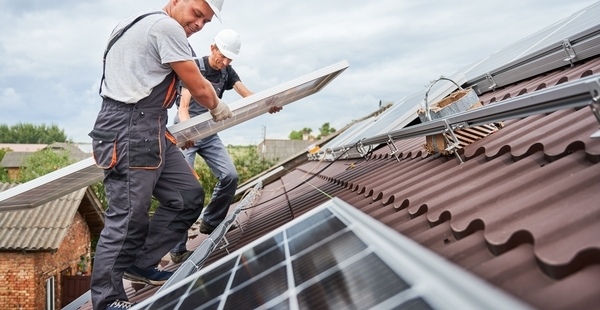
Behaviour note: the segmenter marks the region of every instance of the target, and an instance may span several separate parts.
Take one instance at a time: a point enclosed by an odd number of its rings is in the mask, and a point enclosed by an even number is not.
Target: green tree
[[[303,138],[303,136],[302,131],[297,131],[293,130],[289,135],[289,139],[292,140],[302,140]]]
[[[0,142],[5,143],[19,143],[26,144],[24,143],[41,144],[50,144],[56,142],[72,142],[66,135],[63,130],[56,125],[46,126],[45,124],[37,125],[25,123],[19,123],[10,127],[4,124],[0,124]]]
[[[8,173],[6,169],[2,167],[0,167],[0,182],[10,182],[8,175]],[[1,149],[0,150],[0,162],[1,162],[3,158],[8,151],[11,151],[8,149],[3,148]]]
[[[293,130],[289,135],[289,139],[292,140],[302,140],[304,139],[304,135],[309,135],[313,130],[310,128],[306,127],[298,131]]]
[[[330,123],[328,122],[324,123],[319,129],[320,135],[316,138],[319,139],[320,139],[323,137],[328,136],[328,135],[336,132],[336,129],[332,127],[330,127]]]
[[[18,183],[23,183],[32,180],[66,166],[74,162],[70,157],[69,152],[65,150],[59,151],[48,149],[44,149],[33,153],[25,158],[20,170]]]
[[[238,146],[228,147],[228,150],[231,156],[239,176],[238,184],[242,184],[256,175],[272,167],[277,162],[273,160],[262,159],[256,149],[256,147],[251,145],[252,146]],[[205,206],[207,205],[211,198],[214,187],[219,180],[213,175],[208,166],[200,157],[195,162],[195,170],[205,191]]]

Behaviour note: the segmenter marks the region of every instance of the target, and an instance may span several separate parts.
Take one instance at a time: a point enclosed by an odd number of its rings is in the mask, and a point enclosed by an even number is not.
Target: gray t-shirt
[[[175,20],[163,12],[165,14],[154,14],[147,16],[139,21],[129,29],[117,40],[108,53],[106,58],[105,79],[102,88],[101,96],[110,98],[117,101],[133,104],[148,96],[154,87],[163,81],[167,75],[171,73],[172,69],[169,63],[174,62],[192,60],[187,38],[183,27]],[[110,40],[118,30],[123,28],[132,22],[138,15],[129,18],[120,23],[113,31]]]

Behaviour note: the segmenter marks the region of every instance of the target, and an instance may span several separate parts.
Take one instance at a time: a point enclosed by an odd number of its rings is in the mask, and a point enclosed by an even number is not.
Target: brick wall
[[[34,255],[29,253],[9,252],[2,252],[0,255],[0,283],[4,284],[0,286],[0,305],[6,309],[35,309],[35,288]]]
[[[77,213],[72,224],[58,250],[54,251],[22,251],[0,252],[0,309],[15,309],[32,310],[45,309],[46,303],[46,280],[54,276],[55,286],[55,309],[61,309],[61,274],[72,275],[76,274],[81,255],[86,255],[89,259],[90,235],[89,228],[79,213]],[[87,268],[89,275],[90,269],[88,261]]]
[[[8,176],[10,180],[16,182],[20,176],[20,168],[7,168]]]

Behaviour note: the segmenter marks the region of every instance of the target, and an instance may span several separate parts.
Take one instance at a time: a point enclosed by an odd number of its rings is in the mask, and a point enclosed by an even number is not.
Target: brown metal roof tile
[[[598,123],[588,107],[576,110],[572,109],[553,112],[547,116],[539,115],[531,116],[517,122],[512,122],[513,126],[507,126],[493,134],[493,139],[482,139],[464,148],[463,154],[468,158],[485,151],[486,156],[491,158],[499,155],[503,152],[509,152],[516,157],[521,157],[535,151],[543,149],[547,156],[554,157],[584,147],[589,154],[595,156],[600,155],[600,140],[589,137],[598,130]]]

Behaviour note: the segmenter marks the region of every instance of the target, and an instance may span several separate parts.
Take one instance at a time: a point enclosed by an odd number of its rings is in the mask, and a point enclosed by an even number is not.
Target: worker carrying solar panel
[[[204,211],[200,225],[200,233],[209,234],[225,219],[237,188],[238,174],[233,162],[225,146],[217,133],[196,141],[189,141],[183,148],[183,153],[189,165],[194,168],[196,154],[202,157],[218,181],[215,185],[210,201]],[[223,29],[215,36],[214,42],[210,47],[210,55],[195,59],[201,73],[213,86],[219,98],[223,97],[224,91],[233,89],[244,98],[253,94],[241,80],[237,73],[231,65],[232,61],[238,57],[241,47],[241,37],[236,31],[229,29]],[[178,112],[174,120],[175,124],[188,119],[209,112],[206,108],[197,104],[184,83],[179,88],[180,97],[176,102],[178,106]],[[171,260],[175,263],[180,263],[188,258],[193,253],[187,250],[186,245],[188,236],[187,232],[181,235],[181,240],[170,252]],[[276,106],[270,107],[269,114],[278,112],[283,108]],[[192,56],[197,56],[190,45]]]
[[[163,9],[124,20],[114,29],[104,54],[104,65],[100,88],[102,106],[90,135],[93,140],[93,154],[97,165],[104,169],[104,182],[108,204],[104,227],[97,245],[91,284],[92,303],[95,310],[123,308],[128,299],[123,286],[123,278],[161,286],[173,273],[156,269],[161,259],[180,239],[200,215],[203,206],[204,192],[194,173],[181,155],[175,140],[166,128],[168,110],[174,103],[178,76],[185,83],[193,97],[210,111],[214,121],[222,121],[232,116],[230,109],[216,94],[212,86],[199,72],[188,47],[188,37],[199,31],[215,16],[219,19],[223,0],[170,0]],[[161,204],[152,217],[147,216],[153,195]]]

